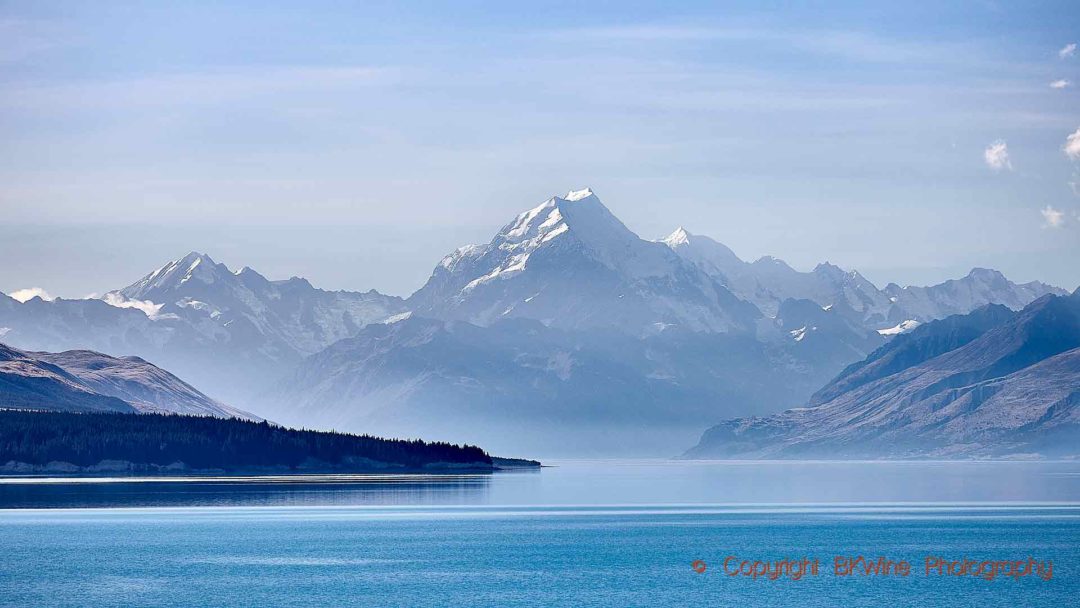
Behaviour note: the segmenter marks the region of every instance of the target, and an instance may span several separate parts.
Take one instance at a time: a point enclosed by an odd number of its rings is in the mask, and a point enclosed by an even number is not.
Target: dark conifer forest
[[[365,459],[405,469],[420,469],[435,462],[491,468],[492,458],[479,447],[418,440],[387,439],[369,436],[294,429],[242,420],[192,416],[144,414],[43,412],[0,410],[0,464],[14,462],[42,465],[52,462],[65,462],[81,467],[93,466],[104,460],[125,461],[150,467],[162,467],[181,462],[189,469],[212,470],[236,470],[270,468],[307,470],[313,468],[363,469]]]

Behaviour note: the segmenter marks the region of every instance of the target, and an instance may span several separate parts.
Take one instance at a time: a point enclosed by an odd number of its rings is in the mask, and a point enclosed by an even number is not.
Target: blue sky
[[[1080,39],[1080,4],[823,3],[795,7],[758,3],[273,3],[0,2],[0,257],[0,291],[36,286],[68,298],[117,287],[194,248],[236,267],[249,265],[276,279],[299,274],[328,289],[369,289],[405,295],[423,283],[440,257],[461,244],[486,241],[501,224],[551,195],[589,185],[626,224],[646,238],[660,238],[679,225],[725,242],[746,260],[773,254],[804,270],[824,260],[858,270],[877,283],[924,284],[963,274],[973,266],[995,266],[1015,280],[1044,280],[1070,288],[1080,285],[1080,134],[1070,149],[1067,138],[1080,129],[1080,52],[1067,50]]]

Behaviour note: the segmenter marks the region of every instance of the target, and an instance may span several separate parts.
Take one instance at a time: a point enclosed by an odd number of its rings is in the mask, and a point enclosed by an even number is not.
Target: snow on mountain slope
[[[735,297],[730,291],[696,267],[685,262],[663,244],[642,240],[618,220],[588,188],[550,199],[514,218],[488,244],[463,247],[441,260],[427,283],[406,302],[419,315],[445,319],[458,319],[485,326],[504,318],[531,318],[559,328],[616,327],[640,335],[675,326],[696,331],[749,331],[760,314],[753,305]]]
[[[271,281],[246,266],[235,273],[203,253],[191,252],[187,256],[169,263],[125,288],[105,295],[121,302],[149,302],[157,306],[156,316],[174,315],[187,320],[196,326],[207,323],[225,328],[238,323],[265,337],[268,342],[278,341],[302,355],[311,354],[335,341],[351,335],[368,323],[379,321],[405,310],[402,299],[371,291],[364,293],[339,291],[333,292],[316,289],[306,280],[294,277],[283,281]]]
[[[18,348],[43,351],[55,351],[79,348],[108,351],[132,342],[151,351],[162,348],[174,338],[194,339],[185,327],[174,319],[152,320],[141,310],[129,307],[123,308],[112,306],[101,300],[93,299],[70,300],[59,298],[49,301],[36,298],[21,303],[0,293],[0,324],[7,328],[4,339]]]
[[[815,358],[832,362],[859,361],[884,343],[885,339],[878,333],[867,329],[832,308],[826,309],[811,300],[786,299],[781,303],[773,321],[782,333],[798,344],[792,346],[805,358]]]
[[[896,326],[884,329],[877,330],[880,335],[890,337],[900,335],[910,332],[922,324],[919,321],[912,319],[899,322]]]

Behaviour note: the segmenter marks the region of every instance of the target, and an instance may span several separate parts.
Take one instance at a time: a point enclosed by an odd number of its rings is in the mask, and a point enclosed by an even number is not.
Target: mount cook
[[[0,294],[0,334],[9,345],[40,351],[87,349],[118,355],[137,355],[189,379],[207,393],[281,423],[387,435],[424,436],[531,453],[669,455],[688,445],[707,426],[725,417],[773,413],[802,403],[840,371],[921,324],[995,303],[1016,310],[1047,294],[1064,295],[1065,291],[1038,282],[1016,285],[994,270],[975,269],[968,276],[929,287],[877,287],[857,273],[823,263],[810,272],[799,272],[772,257],[746,263],[719,242],[680,229],[661,241],[642,240],[618,220],[588,188],[554,197],[512,219],[487,244],[463,246],[440,261],[426,284],[407,299],[369,292],[324,291],[299,278],[273,282],[247,267],[234,271],[195,251],[98,300],[18,301]]]

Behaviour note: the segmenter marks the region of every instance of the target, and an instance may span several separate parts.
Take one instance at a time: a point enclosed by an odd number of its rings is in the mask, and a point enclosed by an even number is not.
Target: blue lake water
[[[1072,606],[1080,592],[1080,463],[711,463],[578,461],[543,470],[490,476],[127,481],[101,480],[73,483],[69,480],[0,481],[0,606],[835,606]],[[929,555],[951,560],[1033,560],[1054,565],[1051,579],[926,575],[923,564]],[[820,560],[820,575],[772,580],[726,575],[723,561],[729,556],[752,561],[808,557]],[[911,561],[908,577],[837,577],[831,569],[837,555]],[[705,563],[703,574],[690,568],[694,559]]]

